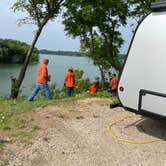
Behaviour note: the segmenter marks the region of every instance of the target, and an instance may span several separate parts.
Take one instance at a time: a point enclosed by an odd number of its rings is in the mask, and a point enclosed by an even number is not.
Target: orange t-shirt
[[[74,87],[75,81],[75,74],[72,72],[67,72],[67,74],[65,76],[65,83],[67,87]]]
[[[112,90],[116,90],[118,85],[118,78],[117,77],[113,77],[111,80],[111,88]]]
[[[36,81],[39,83],[46,83],[48,80],[48,73],[47,66],[45,64],[41,64],[43,65],[40,65],[38,69],[38,73]]]
[[[90,86],[89,91],[95,93],[97,92],[97,88],[96,84],[94,84]]]

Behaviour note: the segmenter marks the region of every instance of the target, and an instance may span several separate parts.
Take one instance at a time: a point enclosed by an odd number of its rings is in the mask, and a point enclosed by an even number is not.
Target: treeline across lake
[[[59,55],[72,56],[76,56],[80,57],[85,56],[84,54],[79,52],[73,51],[64,51],[60,50],[56,51],[43,49],[41,50],[39,50],[39,54],[43,54],[54,55]],[[119,58],[121,61],[125,61],[124,60],[126,56],[126,54],[119,54]]]
[[[18,41],[19,40],[7,39],[0,39],[0,64],[9,64],[23,63],[24,61],[29,48],[30,48],[30,45],[24,42]],[[79,52],[73,51],[64,51],[60,50],[56,51],[43,49],[41,50],[37,50],[39,49],[35,48],[32,56],[31,57],[30,62],[33,63],[39,62],[38,61],[38,55],[41,54],[55,55],[68,56],[74,56],[81,57],[85,56],[85,55]],[[120,61],[122,61],[123,62],[126,55],[124,54],[120,54],[119,57]]]
[[[38,53],[43,54],[57,55],[73,56],[79,56],[77,57],[85,56],[79,52],[73,51],[60,51],[62,50],[55,51],[43,49],[38,51],[40,52]]]
[[[0,39],[0,63],[6,64],[8,63],[12,64],[10,63],[23,63],[29,48],[30,48],[30,44],[29,46],[27,43],[11,39]],[[37,48],[35,48],[33,54],[35,54],[31,57],[30,62],[38,62],[38,52]]]

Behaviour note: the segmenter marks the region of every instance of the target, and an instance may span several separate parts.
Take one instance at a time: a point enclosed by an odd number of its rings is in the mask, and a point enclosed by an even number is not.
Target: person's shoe
[[[28,99],[28,101],[35,101],[32,99]]]

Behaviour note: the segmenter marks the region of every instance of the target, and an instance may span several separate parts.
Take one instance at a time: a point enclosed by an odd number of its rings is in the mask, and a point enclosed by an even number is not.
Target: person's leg
[[[112,90],[112,94],[113,96],[117,96],[117,90],[115,89],[116,90]]]
[[[73,87],[67,87],[67,95],[70,97],[73,95],[74,89]]]
[[[37,94],[40,89],[40,84],[38,83],[36,83],[34,90],[33,89],[32,93],[28,98],[29,101],[33,101],[34,98]]]
[[[74,92],[74,88],[72,86],[70,89],[70,95],[72,96]]]
[[[67,96],[70,96],[70,88],[68,86],[66,90]]]
[[[47,83],[41,85],[43,86],[41,87],[43,91],[47,97],[48,99],[52,99],[52,95],[51,94]]]

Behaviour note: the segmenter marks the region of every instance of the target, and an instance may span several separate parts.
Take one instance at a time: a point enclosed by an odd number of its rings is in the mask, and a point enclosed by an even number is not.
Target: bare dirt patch
[[[40,128],[33,142],[33,144],[25,147],[21,144],[7,144],[5,147],[4,154],[0,157],[4,160],[1,160],[0,165],[19,166],[113,166],[111,165],[120,166],[132,166],[137,165],[142,166],[149,165],[162,166],[166,165],[166,142],[162,141],[144,145],[132,144],[121,142],[112,138],[109,131],[109,125],[116,120],[129,115],[136,115],[126,111],[122,108],[118,107],[119,108],[110,109],[111,100],[107,99],[91,98],[68,103],[64,103],[63,105],[54,106],[50,106],[43,108],[38,108],[35,112],[26,114],[25,117],[31,119],[33,124]],[[148,118],[140,117],[139,115],[125,120],[112,127],[115,134],[124,138],[142,141],[150,139],[162,138],[166,137],[166,125],[155,120]]]

